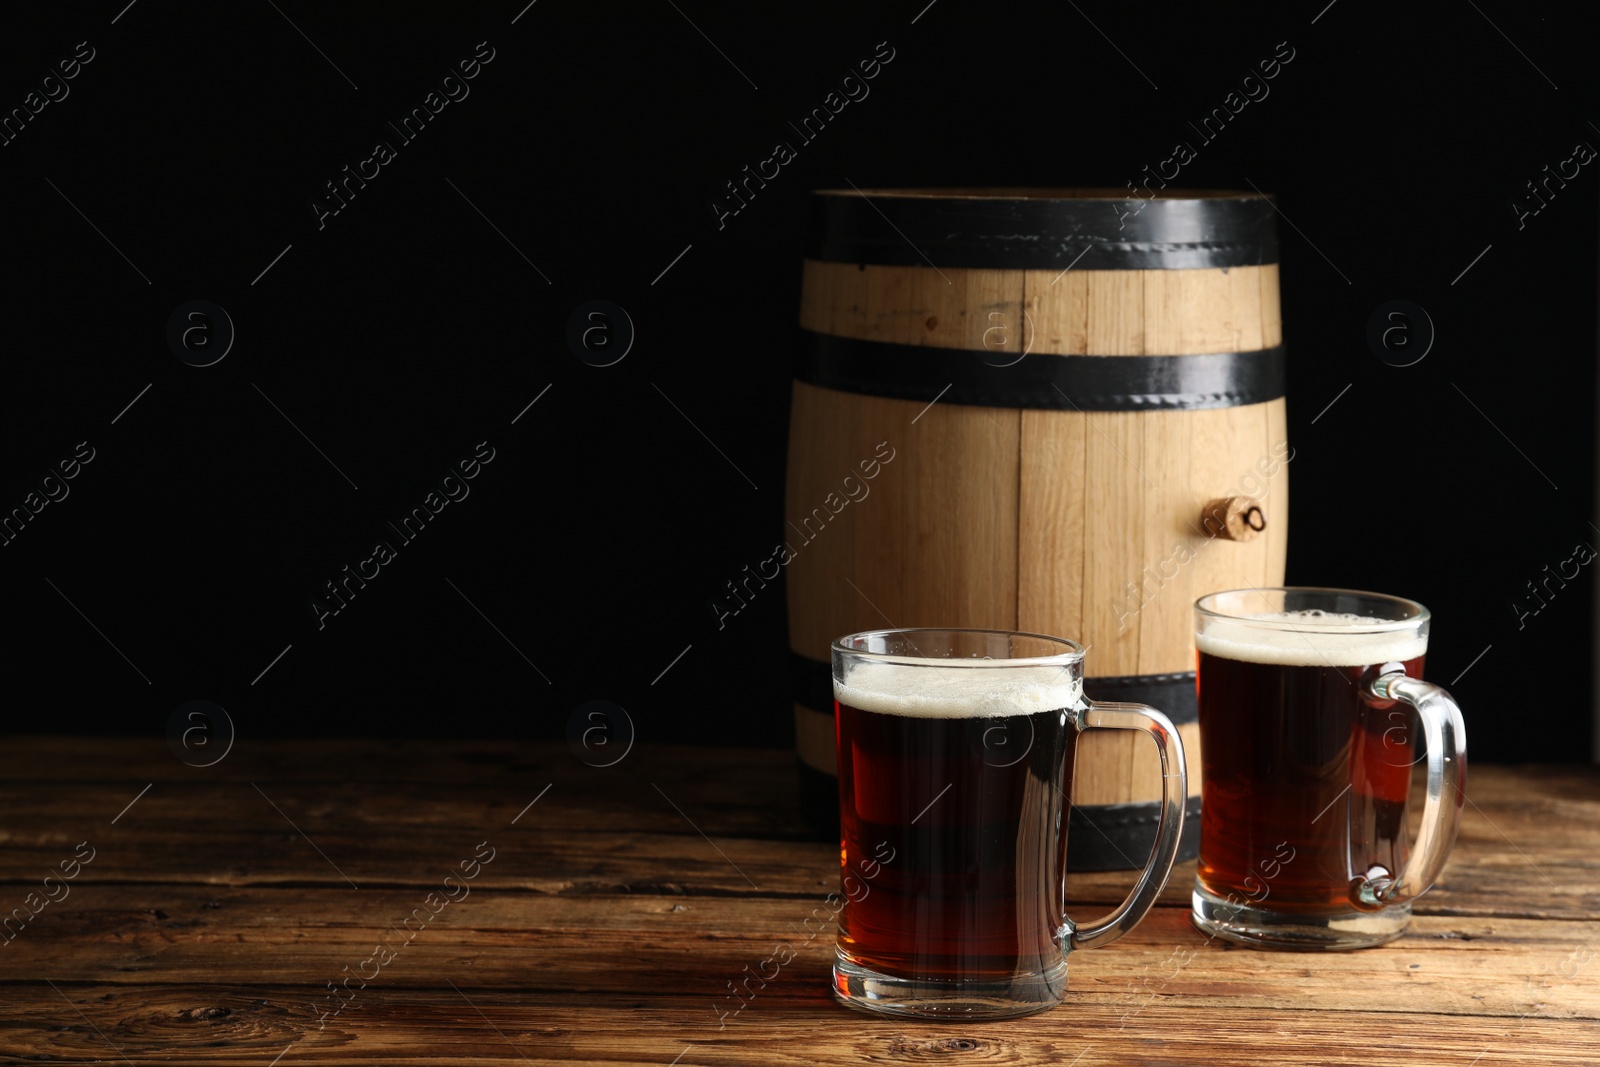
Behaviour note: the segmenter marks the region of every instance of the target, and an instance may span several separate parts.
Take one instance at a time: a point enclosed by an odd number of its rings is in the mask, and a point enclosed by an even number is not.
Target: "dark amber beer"
[[[1201,842],[1195,894],[1196,922],[1209,931],[1267,944],[1338,948],[1377,943],[1399,935],[1409,918],[1409,905],[1389,895],[1412,859],[1406,808],[1424,724],[1410,702],[1374,689],[1380,679],[1431,689],[1430,702],[1449,695],[1420,681],[1427,648],[1427,615],[1420,605],[1372,594],[1292,591],[1245,591],[1202,598],[1197,626],[1198,700],[1203,760]],[[1465,743],[1457,753],[1436,753],[1458,777]],[[1451,792],[1452,811],[1461,803]]]
[[[937,699],[917,700],[913,694],[871,689],[867,678],[846,690],[852,703],[836,701],[839,744],[852,754],[841,766],[840,804],[844,870],[877,873],[841,918],[839,947],[852,961],[874,970],[913,973],[934,979],[1005,979],[1020,971],[1042,973],[1061,962],[1060,933],[1067,822],[1060,814],[1069,788],[1075,733],[1068,716],[1078,692],[1067,675],[1042,667],[1038,680],[1018,689],[1026,697],[1002,714],[984,714],[978,694],[959,694],[960,676],[945,680],[946,691]],[[879,842],[891,842],[894,857],[876,871],[873,855]],[[1039,842],[1018,833],[1039,826],[1052,828]]]
[[[1415,715],[1402,705],[1381,707],[1364,697],[1364,682],[1392,661],[1412,677],[1422,676],[1424,643],[1408,638],[1397,641],[1380,637],[1326,652],[1333,660],[1360,659],[1359,663],[1322,663],[1316,649],[1305,644],[1205,642],[1199,655],[1202,730],[1230,739],[1203,755],[1202,848],[1197,877],[1217,896],[1269,900],[1279,910],[1348,911],[1350,882],[1377,866],[1394,873],[1404,866],[1408,847],[1405,819],[1416,733]]]
[[[1181,741],[1166,716],[1142,705],[1096,703],[1082,697],[1083,648],[1070,641],[1038,635],[978,630],[890,630],[851,635],[832,643],[841,834],[841,907],[833,979],[835,996],[850,1006],[894,1014],[967,1020],[1004,1017],[1048,1009],[1064,996],[1069,951],[1110,943],[1134,926],[1155,902],[1177,852],[1187,786]],[[1164,792],[1156,842],[1138,882],[1122,905],[1098,923],[1074,926],[1063,910],[1069,798],[1078,733],[1098,727],[1150,733],[1162,763]]]

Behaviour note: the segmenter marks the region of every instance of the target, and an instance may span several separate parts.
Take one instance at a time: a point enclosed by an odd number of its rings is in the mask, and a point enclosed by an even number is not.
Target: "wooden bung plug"
[[[1259,503],[1252,498],[1240,496],[1233,496],[1209,501],[1202,510],[1201,525],[1207,537],[1243,542],[1254,539],[1266,526],[1264,514]]]

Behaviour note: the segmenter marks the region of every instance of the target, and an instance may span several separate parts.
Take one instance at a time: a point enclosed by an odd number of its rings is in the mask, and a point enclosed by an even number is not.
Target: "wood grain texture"
[[[1088,421],[1083,418],[1062,418],[1053,412],[1023,410],[1020,425],[1018,588],[1018,628],[1026,632],[1066,635],[1082,631],[1086,574],[1086,537],[1091,510],[1086,490]]]
[[[433,917],[399,925],[423,905],[421,891],[253,888],[218,892],[194,887],[103,886],[68,896],[61,911],[11,942],[5,967],[56,981],[134,986],[237,981],[240,967],[248,964],[252,983],[321,986],[354,974],[350,989],[437,988],[467,968],[479,988],[637,996],[657,995],[667,974],[676,996],[717,998],[745,966],[767,958],[776,942],[793,947],[797,960],[766,988],[799,1000],[831,964],[834,929],[821,891],[806,899],[624,895],[554,896],[514,890],[474,890]],[[1154,989],[1202,1007],[1253,1006],[1313,1011],[1330,1002],[1347,1011],[1419,1010],[1446,1014],[1519,1015],[1537,1003],[1550,1018],[1600,1018],[1593,983],[1572,979],[1600,969],[1594,961],[1562,974],[1562,962],[1596,933],[1593,922],[1433,916],[1419,917],[1405,937],[1383,951],[1320,955],[1314,967],[1302,953],[1254,953],[1198,933],[1181,907],[1161,907],[1113,950],[1080,953],[1071,959],[1073,986],[1082,992],[1112,994]],[[1073,901],[1067,911],[1079,922],[1096,919],[1112,905]],[[395,950],[384,967],[361,966],[383,944]],[[674,968],[692,956],[699,964],[675,974]]]
[[[837,847],[805,840],[794,811],[795,769],[790,752],[640,746],[608,771],[582,765],[562,743],[243,742],[216,768],[183,766],[157,740],[11,739],[0,745],[0,915],[10,910],[85,838],[97,849],[63,896],[0,944],[0,1063],[103,1062],[250,1065],[422,1063],[455,1065],[839,1063],[1186,1064],[1594,1064],[1600,1045],[1600,767],[1474,767],[1459,843],[1438,887],[1421,899],[1408,935],[1385,948],[1342,954],[1267,953],[1208,940],[1188,924],[1186,896],[1194,865],[1181,865],[1147,921],[1114,946],[1072,956],[1066,1002],[1043,1015],[999,1023],[941,1025],[870,1017],[834,1005],[826,991],[833,936],[824,897],[837,886]],[[1122,899],[1131,871],[1068,875],[1069,915],[1087,922]],[[429,904],[426,895],[483,840],[495,849],[459,901]],[[745,1004],[727,989],[781,942],[797,954]],[[327,984],[359,973],[379,942],[396,947],[392,961],[352,983],[338,1011]]]
[[[887,1063],[1004,1064],[1031,1067],[1221,1064],[1354,1065],[1402,1067],[1484,1064],[1593,1065],[1597,1045],[1594,1022],[1532,1013],[1520,1019],[1407,1012],[1290,1012],[1264,1006],[1196,1009],[1178,997],[1124,993],[1112,997],[1070,990],[1061,1006],[1039,1016],[991,1023],[932,1023],[872,1018],[834,1005],[816,981],[798,998],[765,990],[737,1015],[717,1016],[711,1002],[671,996],[595,1001],[592,994],[541,994],[479,988],[467,969],[436,991],[391,990],[326,1022],[293,988],[240,985],[155,987],[135,992],[96,985],[28,988],[9,998],[3,1062],[129,1062],[264,1067],[283,1052],[282,1065],[437,1064],[458,1067],[533,1064],[776,1065]]]
[[[1294,453],[1288,442],[1286,400],[1267,405],[1266,453],[1281,461],[1281,465],[1265,482],[1261,495],[1266,524],[1261,540],[1266,542],[1266,572],[1268,576],[1286,574],[1289,491],[1289,477],[1288,468]]]
[[[791,467],[787,488],[788,533],[794,557],[787,565],[791,649],[817,660],[827,662],[833,639],[860,630],[918,626],[961,626],[1016,629],[1019,411],[881,399],[823,389],[796,382],[790,440]]]
[[[242,740],[222,765],[202,771],[178,763],[160,740],[105,743],[31,738],[22,745],[0,745],[0,886],[15,886],[2,915],[83,839],[98,850],[73,885],[156,882],[223,887],[349,887],[306,837],[364,887],[429,887],[483,839],[501,850],[474,885],[576,895],[618,892],[809,897],[827,890],[838,863],[837,846],[811,840],[799,823],[794,757],[788,752],[639,745],[619,766],[600,770],[580,764],[562,743],[381,742],[331,741],[308,745]],[[1600,920],[1600,768],[1474,766],[1456,850],[1437,887],[1417,902],[1418,914]],[[1118,902],[1130,885],[1131,872],[1068,874],[1070,900]],[[1186,904],[1193,863],[1177,867],[1162,900]],[[110,821],[148,783],[152,789],[113,826]],[[511,821],[548,784],[550,790],[512,826]],[[751,875],[755,889],[729,863]]]
[[[1065,272],[968,269],[804,261],[799,324],[808,330],[856,339],[953,349],[1023,351],[1039,354],[1182,354],[1252,350],[1280,343],[1277,265],[1171,271],[1069,270]],[[1007,328],[1008,336],[988,332],[997,325]]]

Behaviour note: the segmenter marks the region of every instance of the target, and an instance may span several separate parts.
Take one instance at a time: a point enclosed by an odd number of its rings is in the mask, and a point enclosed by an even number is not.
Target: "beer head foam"
[[[1072,707],[1080,698],[1082,685],[1073,664],[1004,667],[974,666],[916,666],[867,659],[853,663],[845,681],[834,680],[834,698],[858,710],[903,716],[937,718],[971,718],[1022,715]]]
[[[1371,627],[1389,622],[1377,618],[1311,609],[1251,615],[1243,619],[1207,618],[1202,632],[1197,634],[1197,648],[1203,653],[1245,662],[1290,666],[1359,666],[1414,659],[1426,654],[1427,636],[1416,636],[1412,629],[1402,631],[1372,632]]]

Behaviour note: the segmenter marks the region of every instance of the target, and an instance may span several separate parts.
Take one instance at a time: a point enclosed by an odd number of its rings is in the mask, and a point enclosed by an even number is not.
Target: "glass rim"
[[[1088,648],[1075,640],[1033,632],[971,627],[891,627],[857,632],[837,638],[831,644],[831,651],[865,658],[880,662],[911,666],[992,669],[1037,666],[1060,666],[1082,661]],[[1029,638],[1067,647],[1060,653],[1043,656],[1018,657],[1002,659],[934,657],[881,652],[851,646],[846,643],[859,639],[883,636],[918,634],[976,634],[992,636]]]
[[[1276,586],[1267,588],[1247,587],[1210,592],[1196,599],[1192,608],[1198,616],[1267,629],[1284,630],[1310,630],[1314,632],[1361,634],[1391,633],[1417,628],[1431,619],[1431,611],[1418,601],[1394,595],[1346,588],[1311,586]],[[1360,597],[1402,606],[1411,613],[1406,618],[1383,620],[1373,623],[1345,623],[1334,626],[1296,627],[1287,624],[1287,620],[1263,619],[1219,610],[1207,603],[1222,597],[1246,593],[1262,594],[1281,593]]]

